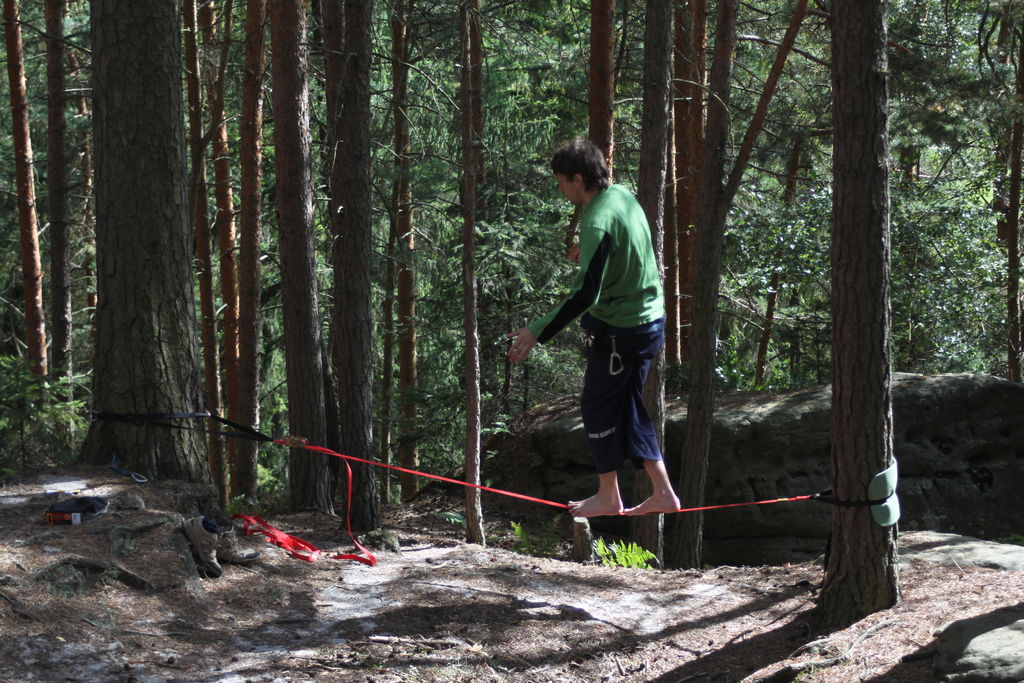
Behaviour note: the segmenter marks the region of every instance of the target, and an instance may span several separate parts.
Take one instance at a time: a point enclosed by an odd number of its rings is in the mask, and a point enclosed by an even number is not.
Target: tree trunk
[[[239,302],[235,215],[232,187],[231,159],[224,103],[224,70],[227,62],[233,3],[228,0],[223,17],[223,39],[218,39],[216,5],[213,0],[203,2],[199,14],[199,20],[205,64],[201,71],[206,87],[207,102],[210,116],[210,144],[214,174],[214,193],[216,209],[215,223],[218,245],[223,340],[222,357],[223,383],[223,401],[229,420],[238,421],[238,359],[239,351],[238,314]],[[225,458],[234,472],[238,466],[238,440],[228,439]],[[231,498],[240,495],[237,482],[230,483]]]
[[[481,93],[473,91],[480,80],[477,75],[481,67],[479,0],[464,0],[460,8],[460,19],[462,51],[461,118],[463,179],[462,186],[463,237],[462,252],[464,363],[466,398],[466,436],[464,460],[465,478],[468,483],[479,485],[481,481],[481,412],[480,359],[477,323],[477,290],[475,258],[479,137],[477,128],[478,114],[476,110],[481,101]],[[485,544],[480,490],[468,486],[465,492],[467,540],[474,543]]]
[[[192,279],[192,248],[187,216],[188,206],[181,84],[180,5],[154,0],[93,0],[92,29],[98,299],[93,387],[94,410],[113,413],[195,412],[203,409]],[[210,481],[207,454],[202,436],[195,431],[140,427],[116,421],[93,421],[84,449],[84,461],[107,465],[116,454],[123,466],[150,477]]]
[[[588,128],[590,140],[604,152],[609,171],[611,172],[614,154],[614,96],[615,84],[614,61],[614,16],[615,4],[614,0],[594,0],[591,4],[591,22],[589,76],[589,124]]]
[[[334,297],[332,315],[332,363],[335,391],[339,406],[340,452],[367,460],[372,460],[372,268],[371,263],[373,234],[371,209],[370,90],[372,1],[368,0],[345,0],[343,9],[340,0],[325,0],[322,6],[327,84],[329,139],[332,161],[329,190],[330,224],[334,241],[331,260],[334,273]],[[374,465],[353,462],[354,484],[351,505],[351,521],[355,528],[370,530],[378,527],[377,490]]]
[[[306,17],[303,0],[279,0],[269,4],[272,58],[271,63],[272,88],[275,117],[274,135],[277,185],[276,189],[281,269],[286,374],[288,386],[289,423],[292,435],[304,437],[314,444],[324,443],[326,436],[326,416],[324,406],[323,359],[313,236],[313,202]],[[299,510],[310,507],[325,512],[333,512],[330,494],[328,456],[295,448],[289,460],[289,479],[292,510]]]
[[[776,266],[772,270],[769,287],[766,297],[766,308],[763,327],[759,342],[755,363],[755,375],[754,384],[756,388],[764,388],[766,378],[768,349],[773,329],[775,312],[781,283],[780,267]],[[803,138],[797,137],[788,167],[783,198],[783,205],[788,209],[793,206],[795,196]]]
[[[888,110],[885,0],[834,0],[832,22],[832,79],[834,127],[833,173],[832,302],[833,393],[832,402],[832,487],[838,499],[866,500],[870,479],[893,463],[890,331],[889,271],[890,248],[888,166]],[[865,507],[836,507],[833,512],[832,538],[820,603],[824,628],[842,628],[870,613],[893,606],[899,599],[895,526],[886,529],[877,525]]]
[[[700,200],[701,159],[704,134],[704,96],[707,10],[705,0],[690,0],[689,4],[678,4],[676,12],[676,27],[674,119],[676,146],[676,242],[678,270],[677,278],[678,298],[676,302],[675,323],[666,336],[667,363],[678,366],[687,361],[689,354],[689,339],[693,316],[693,285],[695,274],[696,227],[698,220]]]
[[[1022,335],[1020,293],[1020,223],[1022,168],[1022,147],[1024,147],[1024,115],[1020,111],[1020,107],[1024,101],[1024,64],[1020,60],[1024,55],[1024,40],[1020,40],[1017,64],[1016,91],[1018,108],[1015,116],[1011,134],[1009,160],[1009,177],[1008,200],[1003,229],[1003,238],[1007,253],[1007,282],[1006,287],[1008,342],[1007,347],[1008,369],[1008,378],[1013,381],[1021,382]]]
[[[38,236],[33,167],[33,155],[30,135],[29,116],[18,0],[3,0],[5,37],[12,117],[14,151],[24,303],[26,352],[31,372],[44,377],[47,373],[46,337],[42,293],[42,270]]]
[[[48,90],[47,105],[49,223],[50,245],[51,350],[49,366],[54,376],[72,377],[71,350],[72,309],[70,268],[69,229],[69,212],[67,142],[65,111],[65,57],[63,21],[68,9],[67,0],[46,0],[47,86]],[[71,399],[71,384],[66,395]]]
[[[799,0],[733,164],[724,186],[725,155],[728,142],[729,115],[727,111],[736,37],[735,33],[736,5],[730,0],[723,0],[719,7],[706,134],[703,156],[704,166],[696,249],[697,261],[692,338],[691,386],[688,401],[687,439],[684,449],[680,488],[684,500],[693,506],[702,506],[713,418],[714,388],[718,323],[716,311],[721,279],[721,260],[726,220],[763,123],[777,83],[806,11],[807,0]],[[703,518],[701,512],[686,516],[681,524],[675,546],[678,553],[675,557],[686,567],[699,567]]]
[[[401,423],[399,439],[399,459],[402,468],[413,469],[418,468],[417,431],[417,403],[415,394],[417,383],[415,261],[411,177],[411,156],[408,114],[408,73],[409,65],[408,20],[412,10],[412,0],[398,0],[392,14],[393,64],[392,71],[395,157],[397,166],[394,193],[398,238],[401,244],[397,254],[398,278],[399,394],[401,405]],[[402,501],[411,499],[415,495],[419,483],[416,476],[404,472],[399,475]]]
[[[665,184],[669,159],[667,154],[671,121],[672,39],[672,0],[648,0],[645,14],[644,61],[644,91],[641,130],[641,154],[638,183],[638,200],[645,212],[649,224],[654,252],[663,272],[663,260]],[[665,352],[661,349],[652,364],[645,388],[645,402],[653,420],[661,444],[664,444],[665,401],[664,396]],[[632,518],[631,523],[631,535],[637,543],[657,556],[659,563],[664,561],[663,533],[664,514],[656,514]],[[652,491],[649,478],[637,477],[633,492],[637,500],[645,500]]]
[[[83,259],[82,272],[84,282],[86,307],[90,321],[90,352],[95,343],[94,313],[97,302],[95,288],[95,240],[93,200],[92,140],[89,132],[83,131],[77,143],[78,166],[81,183],[77,196],[81,197],[80,210],[81,218],[79,222],[85,233],[86,254]],[[88,98],[83,94],[76,96],[76,108],[78,116],[85,121],[89,121],[91,117]],[[78,61],[74,52],[68,52],[68,75],[76,74],[79,69]]]
[[[263,101],[263,79],[265,71],[265,56],[264,25],[266,17],[266,0],[247,0],[245,31],[245,61],[240,128],[240,155],[241,207],[239,219],[240,244],[239,265],[239,308],[238,419],[240,423],[258,428],[260,420],[259,403],[260,369],[259,362],[261,271],[260,261],[262,232],[261,227],[261,209]],[[258,469],[258,441],[241,440],[237,447],[237,463],[232,478],[233,491],[253,501],[257,499]]]
[[[204,393],[206,409],[215,415],[220,413],[220,359],[213,288],[213,273],[206,178],[205,151],[207,147],[202,124],[202,84],[199,54],[197,0],[187,0],[183,3],[184,13],[184,41],[189,135],[191,180],[189,184],[189,203],[193,226],[195,256],[194,260],[199,290],[200,312],[200,328],[204,365]],[[224,437],[212,431],[219,430],[219,425],[211,419],[207,424],[211,431],[208,438],[210,471],[222,505],[227,503],[228,489]]]
[[[678,493],[686,506],[703,506],[713,413],[716,348],[716,307],[721,277],[721,255],[724,237],[725,207],[722,201],[725,160],[729,122],[728,104],[735,43],[736,0],[722,0],[718,5],[713,63],[711,73],[700,195],[700,212],[697,227],[696,252],[696,278],[694,283],[693,322],[689,344],[691,356],[691,381],[688,402],[687,434],[682,459]],[[680,516],[674,535],[670,561],[672,565],[689,568],[700,567],[702,549],[703,513],[695,512]]]

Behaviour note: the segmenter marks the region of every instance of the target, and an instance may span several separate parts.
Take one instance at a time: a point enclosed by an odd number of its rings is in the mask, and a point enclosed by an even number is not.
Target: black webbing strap
[[[187,413],[127,413],[93,412],[91,419],[95,421],[104,420],[125,422],[141,426],[159,426],[177,429],[181,429],[231,437],[267,442],[272,442],[274,439],[250,427],[204,411]],[[233,431],[228,431],[196,428],[173,423],[172,420],[186,420],[189,419],[208,419],[230,427]]]

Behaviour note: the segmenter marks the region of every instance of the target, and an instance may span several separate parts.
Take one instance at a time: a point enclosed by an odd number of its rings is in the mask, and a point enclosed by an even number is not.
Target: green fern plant
[[[634,542],[620,543],[614,540],[610,545],[606,544],[603,538],[598,538],[595,544],[595,551],[604,566],[617,566],[642,569],[651,569],[650,560],[655,559],[655,555]]]
[[[560,537],[557,521],[553,520],[535,536],[530,535],[524,528],[522,524],[514,521],[510,523],[516,539],[515,551],[536,557],[554,557],[557,553]]]

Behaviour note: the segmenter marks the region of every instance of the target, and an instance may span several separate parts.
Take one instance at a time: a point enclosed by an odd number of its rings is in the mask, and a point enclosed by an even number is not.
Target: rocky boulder
[[[893,381],[894,449],[900,471],[898,490],[902,506],[901,529],[927,529],[991,539],[1023,534],[1020,520],[1024,490],[1024,385],[981,374],[966,373],[930,376],[897,374]],[[724,395],[717,400],[707,481],[706,504],[710,505],[790,497],[822,491],[830,486],[830,387],[819,387],[782,394],[755,392]],[[802,501],[705,511],[705,558],[708,563],[757,564],[802,560],[821,554],[830,531],[831,506],[817,501]],[[560,501],[588,496],[597,487],[578,410],[565,410],[532,427],[529,442],[529,463],[519,462],[516,467],[532,469],[530,487],[537,495]],[[666,419],[666,461],[674,480],[679,476],[679,461],[686,434],[686,403],[669,404]],[[593,519],[597,531],[625,533],[623,518]],[[620,475],[627,504],[631,504],[632,468],[627,466]]]

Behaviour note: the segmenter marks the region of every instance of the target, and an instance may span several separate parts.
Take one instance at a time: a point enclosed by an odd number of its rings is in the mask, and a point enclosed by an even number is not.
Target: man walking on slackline
[[[508,359],[514,362],[524,361],[537,343],[544,343],[579,317],[589,339],[581,411],[590,449],[599,477],[599,492],[583,501],[569,501],[569,512],[578,517],[669,512],[679,509],[679,501],[671,487],[651,418],[643,403],[643,386],[653,358],[664,342],[664,299],[647,221],[641,206],[625,187],[610,184],[610,174],[599,147],[579,138],[557,150],[550,165],[563,195],[572,203],[581,207],[579,256],[580,268],[573,290],[565,300],[546,315],[512,333]],[[626,459],[645,469],[653,484],[653,494],[638,506],[624,510],[616,473]]]

